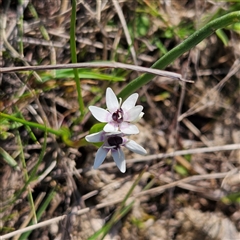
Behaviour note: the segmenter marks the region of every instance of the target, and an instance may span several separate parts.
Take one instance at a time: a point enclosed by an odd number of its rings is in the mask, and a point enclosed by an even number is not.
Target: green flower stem
[[[240,11],[235,11],[218,18],[210,22],[200,29],[195,32],[185,40],[167,53],[161,58],[153,64],[151,68],[163,69],[171,63],[180,56],[195,46],[203,40],[212,34],[218,29],[223,28],[231,24],[235,23],[240,22]],[[151,74],[144,74],[137,78],[132,81],[120,92],[118,96],[124,99],[144,85],[153,79],[155,75]]]
[[[0,117],[1,117],[17,122],[23,124],[26,128],[26,126],[30,127],[37,128],[45,132],[51,133],[61,138],[64,143],[69,146],[79,148],[79,147],[87,145],[85,138],[75,141],[70,140],[71,134],[68,128],[65,128],[63,127],[57,130],[55,129],[50,128],[43,124],[39,124],[34,122],[27,121],[24,119],[19,118],[3,113],[0,112]]]
[[[38,141],[36,137],[29,126],[25,125],[25,127],[28,133],[32,140],[36,143],[38,143]],[[14,108],[17,110],[17,114],[19,115],[21,119],[25,120],[22,114],[17,107]]]
[[[17,122],[22,123],[24,125],[31,127],[37,128],[41,130],[46,131],[55,135],[59,136],[63,136],[64,134],[63,130],[61,129],[57,130],[50,128],[49,128],[44,125],[33,122],[27,121],[23,119],[12,116],[4,113],[0,113],[0,117],[1,117]]]
[[[70,36],[70,43],[71,55],[72,63],[77,63],[76,46],[75,32],[76,18],[76,0],[72,0],[72,8],[71,17]],[[75,78],[76,86],[78,95],[78,99],[79,109],[81,114],[80,118],[81,120],[84,116],[84,104],[81,91],[81,87],[80,80],[78,74],[78,69],[74,68],[73,70]]]

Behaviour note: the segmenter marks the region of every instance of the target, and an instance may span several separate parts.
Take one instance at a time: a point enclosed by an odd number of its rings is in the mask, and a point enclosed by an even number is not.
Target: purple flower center
[[[111,137],[110,137],[107,139],[108,143],[110,146],[114,146],[114,149],[116,150],[121,147],[120,146],[123,142],[123,141],[122,137],[118,136],[113,136]]]
[[[123,120],[123,111],[121,108],[119,109],[112,114],[112,117],[113,121],[118,122],[116,123],[121,123]]]

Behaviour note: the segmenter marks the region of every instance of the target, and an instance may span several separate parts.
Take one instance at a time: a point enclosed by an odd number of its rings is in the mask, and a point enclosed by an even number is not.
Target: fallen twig
[[[180,80],[186,82],[192,83],[195,81],[184,79],[181,74],[179,74],[167,71],[149,68],[138,66],[127,64],[116,62],[89,62],[87,63],[63,64],[50,65],[36,66],[30,66],[12,67],[0,68],[0,73],[14,72],[19,71],[30,71],[49,70],[60,69],[81,68],[121,68],[140,72],[144,72],[152,74],[171,78]]]

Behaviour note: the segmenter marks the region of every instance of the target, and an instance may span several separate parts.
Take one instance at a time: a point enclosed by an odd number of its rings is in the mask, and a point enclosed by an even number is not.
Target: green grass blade
[[[89,79],[94,79],[112,81],[116,81],[116,82],[120,81],[124,81],[126,79],[123,77],[119,77],[117,76],[104,74],[90,69],[77,69],[78,75],[80,78]],[[52,76],[54,75],[47,73],[48,74],[43,73],[41,76],[44,83],[45,82],[48,80],[55,79],[62,79],[67,78],[65,79],[73,78],[75,77],[73,69],[59,69],[55,71],[55,76]]]
[[[37,220],[39,220],[54,197],[55,195],[55,189],[52,189],[50,193],[48,194],[46,199],[37,212]],[[20,240],[24,240],[28,239],[28,237],[31,233],[33,231],[29,231],[24,233],[23,233],[19,239]],[[28,226],[32,225],[34,224],[32,220]]]
[[[7,118],[5,119],[11,120],[16,122],[21,123],[26,126],[37,128],[44,131],[47,130],[48,132],[53,134],[57,136],[61,136],[63,135],[63,131],[62,129],[56,130],[51,128],[45,127],[45,125],[40,124],[33,122],[27,121],[24,119],[18,118],[11,115],[10,115],[3,113],[0,112],[0,117]]]
[[[28,125],[24,125],[24,126],[26,129],[31,139],[36,143],[38,143],[38,141],[36,137],[31,129]],[[22,114],[16,106],[17,113],[20,117],[21,119],[25,120]]]
[[[229,39],[228,38],[224,31],[222,29],[218,29],[216,32],[216,35],[220,38],[224,45],[224,46],[228,46]]]
[[[12,156],[8,154],[5,150],[0,147],[0,156],[2,156],[3,160],[9,165],[15,169],[19,168],[18,165],[18,164]]]
[[[0,112],[0,117],[7,118],[5,119],[11,120],[16,122],[21,123],[26,126],[37,128],[41,130],[46,131],[55,135],[61,137],[64,142],[65,143],[69,146],[73,146],[77,147],[84,146],[86,142],[81,140],[76,142],[72,141],[71,141],[70,137],[71,135],[69,129],[63,127],[59,129],[58,130],[47,127],[45,125],[36,123],[34,122],[27,121],[23,119],[18,118],[14,116],[3,113]]]
[[[37,162],[31,172],[30,175],[29,179],[32,181],[36,178],[37,178],[36,175],[37,170],[42,161],[46,151],[47,143],[47,131],[45,131],[44,138],[44,140],[42,148]]]
[[[102,233],[101,239],[103,239],[107,234],[113,226],[115,224],[124,216],[129,212],[132,207],[133,203],[134,205],[134,200],[129,204],[126,206],[125,207],[127,199],[128,200],[134,189],[142,178],[142,176],[146,170],[145,168],[139,175],[136,179],[133,184],[129,190],[121,203],[119,208],[117,209],[108,223],[106,224],[99,230],[95,233],[89,238],[87,239],[91,240],[95,239],[101,235]]]
[[[210,22],[200,29],[195,32],[185,40],[177,46],[175,47],[167,53],[156,62],[153,64],[151,68],[163,69],[170,64],[176,59],[183,54],[188,51],[199,43],[204,39],[213,34],[216,30],[238,22],[240,21],[240,11],[236,11],[227,14],[214,20]],[[132,81],[120,92],[118,96],[124,99],[137,90],[146,84],[153,79],[155,75],[151,74],[144,74],[137,78]]]
[[[47,144],[47,133],[45,130],[44,141],[41,152],[40,153],[38,161],[33,169],[30,174],[28,179],[25,183],[21,190],[17,191],[12,199],[9,200],[8,204],[11,204],[18,199],[25,190],[26,190],[30,183],[36,179],[37,179],[36,172],[38,168],[38,167],[42,161],[42,160],[44,156]]]
[[[18,144],[20,149],[20,159],[22,164],[23,174],[25,182],[25,183],[29,182],[29,178],[27,170],[27,167],[24,155],[23,147],[19,132],[20,131],[16,131],[16,135]],[[30,204],[32,213],[33,214],[34,222],[37,223],[37,220],[35,207],[31,190],[29,185],[27,185],[26,188],[27,188],[28,196],[28,200]]]
[[[77,63],[76,46],[75,28],[76,20],[76,0],[72,0],[72,9],[71,14],[70,33],[70,43],[71,55],[72,63]],[[81,87],[80,80],[78,75],[78,71],[77,69],[73,69],[74,74],[75,78],[76,86],[78,95],[78,99],[79,109],[81,114],[80,118],[81,120],[84,116],[85,109],[81,91]]]
[[[108,222],[110,223],[106,225],[106,228],[103,228],[103,235],[101,239],[103,240],[108,233],[110,231],[114,224],[115,224],[121,219],[131,210],[133,205],[135,201],[133,200],[132,202],[123,208],[121,210],[118,215],[115,216],[112,222]]]

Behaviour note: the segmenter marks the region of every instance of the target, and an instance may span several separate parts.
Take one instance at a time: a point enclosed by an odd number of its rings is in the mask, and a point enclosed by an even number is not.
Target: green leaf
[[[236,192],[236,193],[229,194],[228,196],[224,197],[221,199],[223,203],[228,204],[236,203],[240,203],[240,192]]]
[[[14,136],[14,134],[7,132],[2,132],[0,129],[0,138],[1,140],[5,140],[9,138],[13,138]]]
[[[184,158],[189,162],[193,161],[192,160],[192,154],[187,154],[183,156],[185,157]]]
[[[146,36],[147,32],[148,32],[150,23],[149,19],[147,15],[140,15],[138,19],[137,17],[137,30],[138,36]]]
[[[175,165],[174,168],[175,171],[179,174],[183,176],[188,176],[189,175],[188,170],[184,167],[180,165]]]
[[[3,158],[4,161],[12,167],[16,169],[17,167],[18,169],[18,165],[17,163],[6,151],[0,147],[0,154]]]
[[[230,29],[234,30],[235,31],[240,34],[240,22],[238,23],[236,23],[232,25]]]
[[[159,49],[162,54],[166,54],[167,52],[167,51],[166,47],[165,47],[160,39],[157,39],[155,42],[155,44]]]
[[[229,41],[229,40],[227,36],[225,33],[222,29],[218,29],[217,31],[216,29],[216,35],[220,38],[224,45],[225,46],[227,46]]]
[[[104,127],[106,124],[107,123],[97,123],[93,125],[90,130],[89,133],[90,134],[96,133],[102,131]]]

